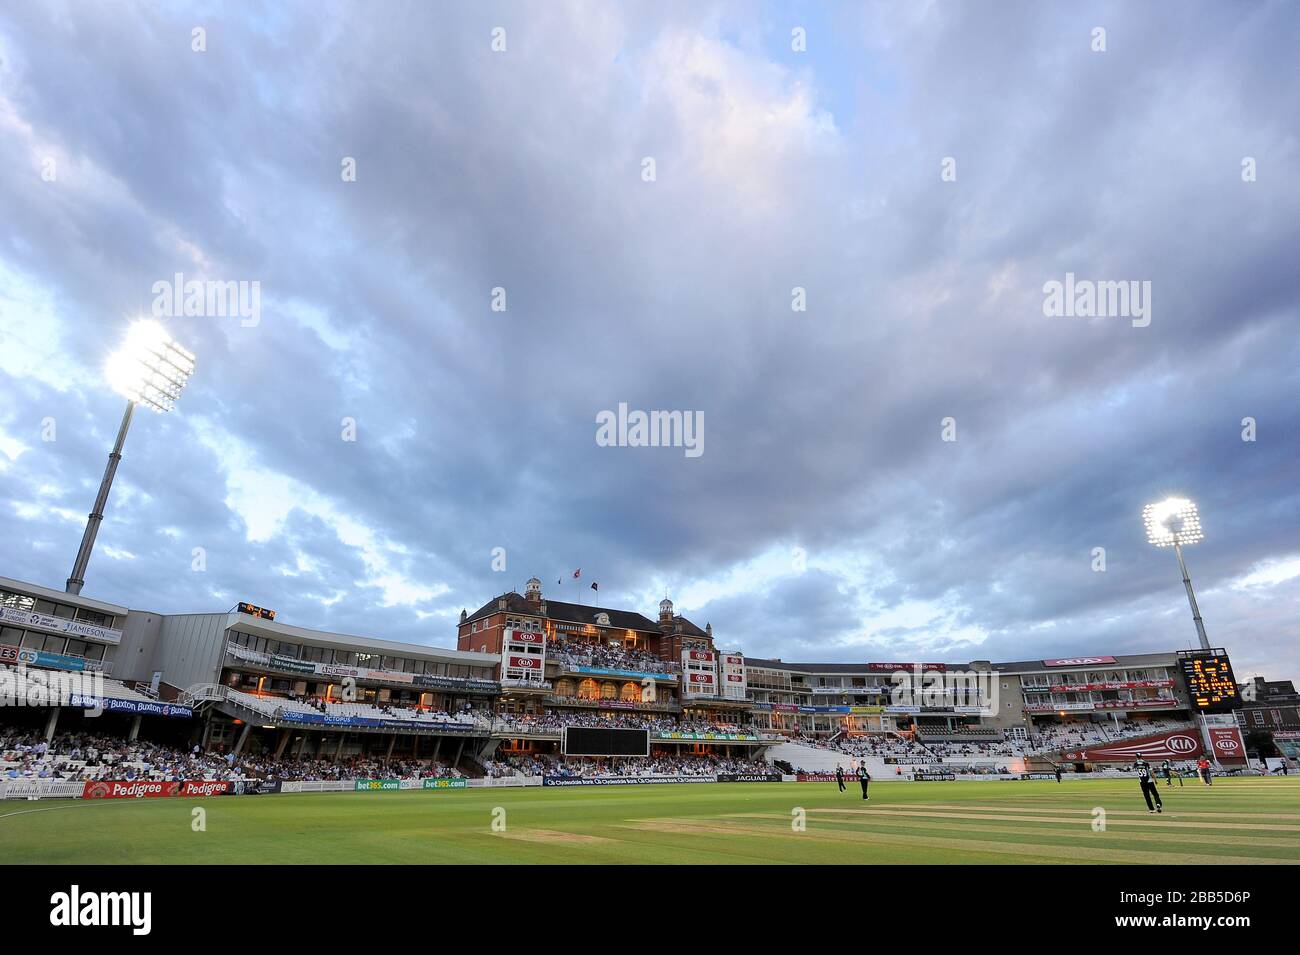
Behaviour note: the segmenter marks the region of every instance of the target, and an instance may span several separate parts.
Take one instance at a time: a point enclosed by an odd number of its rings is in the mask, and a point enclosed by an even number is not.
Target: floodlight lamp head
[[[142,320],[132,325],[121,348],[110,357],[106,366],[106,376],[110,385],[121,395],[158,413],[164,413],[173,409],[195,368],[195,356],[174,341],[163,326],[156,321]]]
[[[1186,498],[1171,497],[1163,501],[1146,505],[1142,511],[1149,543],[1162,547],[1193,544],[1203,540],[1203,534],[1196,505]]]

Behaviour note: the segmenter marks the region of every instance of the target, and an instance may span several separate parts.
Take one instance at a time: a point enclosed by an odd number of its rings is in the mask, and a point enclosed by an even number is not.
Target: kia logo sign
[[[1086,657],[1043,660],[1044,665],[1049,667],[1062,666],[1081,666],[1103,664],[1112,664],[1117,662],[1113,656],[1096,656],[1094,657]]]
[[[1166,745],[1171,752],[1178,753],[1189,753],[1194,752],[1197,748],[1197,741],[1192,737],[1184,735],[1173,735],[1168,738]]]
[[[1216,748],[1225,752],[1236,752],[1238,748],[1236,740],[1229,738],[1224,738],[1216,741]]]

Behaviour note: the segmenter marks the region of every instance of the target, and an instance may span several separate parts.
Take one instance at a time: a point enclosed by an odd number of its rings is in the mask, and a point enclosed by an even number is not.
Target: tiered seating
[[[549,652],[552,659],[569,666],[575,666],[654,673],[675,673],[680,671],[680,664],[665,660],[645,651],[571,641],[571,642],[552,644]]]
[[[80,694],[104,698],[137,702],[157,702],[153,699],[129,688],[120,681],[87,672],[76,672],[36,669],[0,667],[13,687],[15,697],[29,700],[44,699],[43,691],[58,687]],[[69,700],[59,700],[57,705],[69,705]]]
[[[382,707],[370,704],[353,702],[349,703],[331,702],[323,704],[326,714],[334,716],[367,718],[372,719],[396,719],[414,722],[461,723],[473,726],[475,719],[467,714],[458,714],[454,715],[439,711],[420,710],[407,707]]]
[[[490,776],[499,778],[516,774],[527,775],[553,775],[567,777],[621,776],[625,777],[664,776],[680,776],[691,777],[733,773],[740,774],[763,774],[773,772],[772,767],[767,762],[713,757],[652,757],[634,760],[606,760],[578,757],[566,757],[550,755],[510,756],[500,760],[489,761],[485,764]]]
[[[233,702],[260,713],[273,717],[282,712],[321,713],[319,709],[307,703],[294,700],[284,697],[262,696],[247,693],[232,689],[227,689],[227,698]]]
[[[359,754],[339,758],[275,758],[269,754],[220,755],[141,740],[129,741],[121,738],[85,733],[62,733],[47,742],[38,731],[0,726],[0,781],[38,779],[71,781],[114,780],[173,780],[263,778],[286,780],[320,780],[366,778],[413,779],[462,775],[457,769],[430,759],[389,759]]]
[[[1152,735],[1177,729],[1192,728],[1187,721],[1168,719],[1121,720],[1118,728],[1112,723],[1078,721],[1062,724],[1046,724],[1035,728],[1035,735],[1026,751],[1036,753],[1045,753],[1103,745],[1120,740]]]

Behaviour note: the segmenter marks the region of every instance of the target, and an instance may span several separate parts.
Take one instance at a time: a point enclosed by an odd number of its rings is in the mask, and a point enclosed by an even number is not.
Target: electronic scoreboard
[[[1192,710],[1201,713],[1222,713],[1231,711],[1242,706],[1239,691],[1226,651],[1220,649],[1207,651],[1180,651],[1179,662]]]
[[[276,615],[275,611],[260,607],[244,602],[237,603],[237,612],[268,620],[274,620]]]

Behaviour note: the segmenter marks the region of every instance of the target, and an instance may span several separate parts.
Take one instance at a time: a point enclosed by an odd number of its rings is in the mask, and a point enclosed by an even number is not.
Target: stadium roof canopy
[[[480,666],[493,664],[499,661],[499,655],[394,641],[308,629],[235,612],[228,614],[227,628],[279,640],[299,641],[311,645],[375,651],[379,653],[407,657],[421,657],[442,662],[448,661]]]
[[[52,602],[84,608],[113,616],[125,616],[128,612],[128,608],[83,596],[49,588],[36,584],[0,576],[0,589],[25,594]]]
[[[1041,672],[1074,669],[1087,666],[1110,667],[1168,665],[1173,653],[1153,653],[1113,657],[1114,663],[1109,662],[1090,664],[1081,661],[1096,659],[1098,655],[1082,656],[1076,658],[1080,663],[1047,668],[1043,659],[1038,660],[1004,663],[990,663],[985,660],[965,663],[953,662],[944,664],[949,668],[991,669],[1006,673]],[[886,671],[872,668],[871,663],[805,663],[748,657],[745,664],[750,667],[813,674],[879,674]]]

